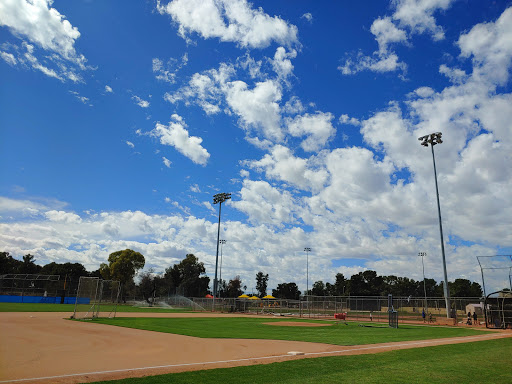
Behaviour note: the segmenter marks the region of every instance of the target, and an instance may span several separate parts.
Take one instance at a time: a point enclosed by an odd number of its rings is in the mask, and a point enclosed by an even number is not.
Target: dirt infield
[[[186,336],[153,332],[84,322],[67,321],[68,313],[0,313],[0,383],[11,382],[36,383],[80,383],[203,369],[260,364],[304,358],[338,355],[373,353],[390,350],[458,343],[512,336],[511,332],[494,332],[480,336],[356,346],[341,346],[302,342],[266,340],[204,339]],[[210,314],[136,314],[124,313],[119,316],[156,317],[196,317],[219,316]],[[301,351],[303,355],[290,355],[292,351]]]

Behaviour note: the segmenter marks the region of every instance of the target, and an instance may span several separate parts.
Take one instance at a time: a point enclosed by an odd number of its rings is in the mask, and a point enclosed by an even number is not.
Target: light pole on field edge
[[[219,241],[221,245],[221,258],[219,272],[219,280],[222,284],[222,265],[223,255],[223,244],[225,244],[227,240],[221,239]]]
[[[442,133],[440,132],[428,134],[417,139],[421,141],[422,146],[428,147],[430,143],[432,153],[434,173],[438,211],[440,234],[441,247],[442,257],[444,276],[444,285],[443,283],[445,302],[446,306],[447,318],[451,318],[450,297],[446,265],[446,261],[445,254],[443,234],[441,213],[439,196],[438,187],[436,167],[434,151],[434,145],[442,143]]]
[[[219,203],[219,211],[218,230],[217,243],[216,256],[215,271],[213,299],[213,310],[215,310],[215,302],[217,295],[218,282],[217,277],[218,263],[219,249],[220,231],[221,213],[221,209],[222,203],[231,198],[231,193],[220,193],[213,196],[213,203],[215,204]]]
[[[424,259],[425,255],[426,257],[426,252],[420,252],[419,251],[418,256],[422,258],[423,276],[424,289],[425,303],[425,319],[428,319],[428,305],[427,298],[426,283],[425,276]]]
[[[306,274],[307,280],[306,287],[306,291],[308,306],[308,314],[309,312],[309,272],[309,259],[308,255],[310,251],[311,253],[311,248],[309,247],[305,247],[304,250],[306,252],[307,260],[306,266],[307,268]]]

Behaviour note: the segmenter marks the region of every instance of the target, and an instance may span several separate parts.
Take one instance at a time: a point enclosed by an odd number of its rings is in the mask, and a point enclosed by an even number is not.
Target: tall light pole
[[[307,247],[303,249],[306,253],[307,257],[307,273],[306,277],[307,277],[306,291],[306,295],[308,295],[308,300],[309,298],[308,292],[309,290],[309,279],[308,281],[309,276],[309,272],[308,263],[309,265],[308,259],[308,255],[310,251],[311,253],[311,248]]]
[[[419,251],[418,256],[422,258],[423,276],[424,289],[425,303],[425,307],[426,317],[428,320],[428,305],[427,298],[426,283],[425,276],[424,259],[425,255],[426,257],[426,252],[420,252]]]
[[[219,272],[219,281],[222,282],[222,260],[223,260],[222,256],[223,252],[222,254],[223,247],[222,246],[227,242],[225,241],[227,240],[221,239],[219,241],[221,245],[221,258]]]
[[[440,232],[440,236],[442,256],[444,276],[444,292],[447,316],[447,318],[450,318],[450,295],[449,291],[446,263],[443,234],[441,213],[439,196],[438,187],[436,167],[435,161],[434,150],[434,145],[442,143],[442,132],[437,132],[419,138],[422,146],[428,147],[430,143],[432,153],[434,173],[436,192],[438,211],[439,224]]]
[[[217,278],[218,262],[219,249],[220,231],[221,213],[221,209],[222,203],[231,198],[231,193],[220,193],[213,196],[213,203],[215,204],[219,203],[219,211],[218,230],[217,243],[216,256],[215,273],[214,284],[213,305],[214,310],[215,308],[215,302],[217,295],[218,282]]]

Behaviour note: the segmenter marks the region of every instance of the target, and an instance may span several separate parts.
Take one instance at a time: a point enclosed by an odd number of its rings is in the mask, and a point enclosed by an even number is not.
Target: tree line
[[[145,265],[144,255],[129,249],[111,253],[106,263],[102,263],[98,270],[88,272],[81,263],[65,263],[61,264],[53,262],[42,266],[35,264],[34,255],[24,255],[22,260],[15,259],[7,252],[0,252],[0,274],[37,274],[65,276],[66,280],[78,282],[79,277],[86,276],[120,280],[123,298],[141,296],[149,302],[156,297],[166,297],[172,295],[179,295],[187,297],[203,297],[212,293],[209,289],[210,279],[206,274],[204,264],[193,254],[187,254],[183,260],[165,269],[164,274],[157,274],[151,269],[139,273],[137,283],[133,280],[138,271],[143,269]],[[416,280],[393,275],[379,276],[375,271],[367,270],[353,275],[348,279],[341,273],[336,274],[333,283],[320,281],[314,282],[311,288],[303,294],[317,296],[383,296],[390,294],[401,296],[423,297],[425,293],[429,297],[443,297],[443,282],[437,283],[434,279]],[[452,297],[482,297],[481,285],[466,279],[456,279],[448,284]],[[218,296],[222,298],[234,298],[242,295],[247,288],[238,274],[228,281],[219,279]],[[302,293],[295,282],[278,284],[272,291],[272,296],[283,299],[299,299]],[[269,275],[259,271],[255,277],[257,295],[261,298],[267,295]]]

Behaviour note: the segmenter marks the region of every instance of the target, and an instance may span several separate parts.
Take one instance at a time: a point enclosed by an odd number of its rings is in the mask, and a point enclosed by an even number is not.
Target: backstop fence
[[[512,292],[501,290],[500,291],[494,292],[486,296],[484,305],[485,311],[485,322],[487,328],[503,329],[512,328]]]
[[[54,275],[32,274],[5,274],[0,276],[0,302],[23,303],[37,303],[60,304],[74,304],[78,285],[78,279],[73,280],[66,276]]]

